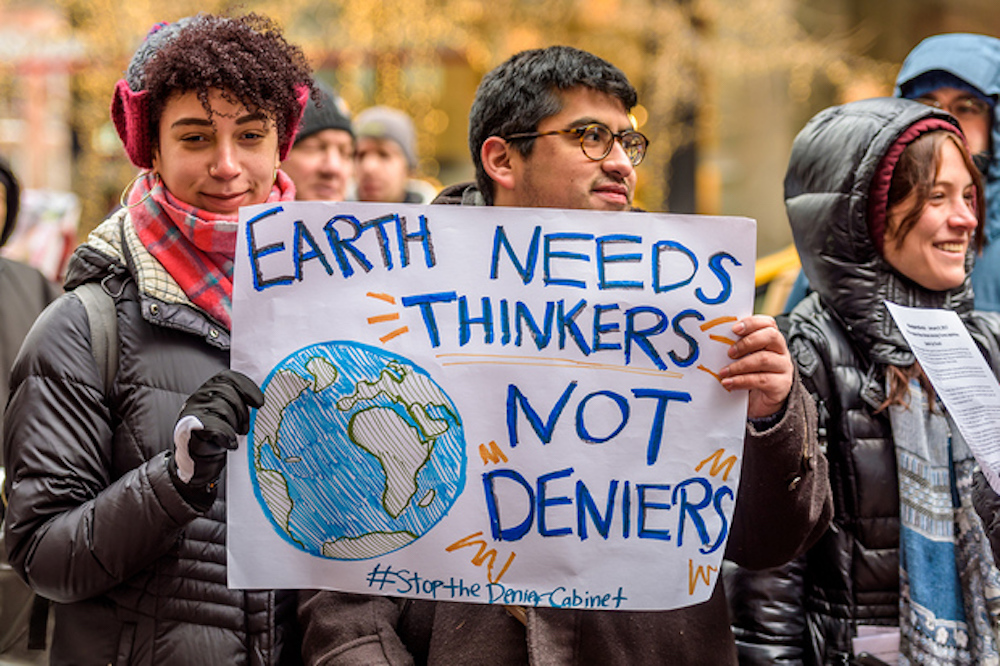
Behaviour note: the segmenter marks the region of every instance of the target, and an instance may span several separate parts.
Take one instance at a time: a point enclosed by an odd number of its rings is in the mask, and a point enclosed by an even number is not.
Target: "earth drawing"
[[[355,342],[336,341],[317,344],[301,349],[279,363],[264,383],[265,405],[254,414],[248,436],[251,480],[258,500],[278,534],[301,550],[320,557],[342,560],[370,559],[400,549],[426,533],[449,511],[465,485],[466,445],[461,419],[452,401],[426,371],[401,356]]]

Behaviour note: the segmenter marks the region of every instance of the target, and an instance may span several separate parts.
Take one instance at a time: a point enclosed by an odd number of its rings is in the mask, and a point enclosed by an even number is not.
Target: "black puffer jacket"
[[[996,342],[1000,327],[994,313],[973,313],[970,281],[949,292],[929,292],[893,271],[872,243],[867,223],[869,190],[882,157],[908,126],[926,117],[952,118],[928,106],[903,100],[877,99],[825,110],[810,122],[795,140],[785,184],[786,204],[797,248],[814,293],[797,306],[789,318],[789,343],[805,385],[816,397],[821,420],[821,440],[825,438],[836,514],[829,530],[799,562],[762,574],[738,570],[727,575],[731,612],[743,664],[847,664],[858,624],[898,626],[900,509],[895,452],[888,415],[874,413],[885,398],[886,365],[909,366],[914,359],[882,300],[913,306],[957,310],[995,369],[1000,355]]]
[[[229,365],[229,333],[193,307],[139,242],[122,212],[109,219],[73,257],[66,287],[110,276],[108,286],[122,295],[117,299],[119,367],[111,394],[106,399],[92,351],[86,311],[76,294],[67,293],[49,307],[29,334],[14,369],[11,400],[5,418],[8,507],[7,538],[11,562],[37,592],[55,601],[56,623],[51,655],[53,664],[279,664],[283,645],[290,644],[287,656],[298,656],[285,619],[294,620],[294,595],[227,589],[224,492],[206,514],[199,514],[180,497],[168,475],[166,461],[172,446],[172,430],[183,400],[206,379]]]

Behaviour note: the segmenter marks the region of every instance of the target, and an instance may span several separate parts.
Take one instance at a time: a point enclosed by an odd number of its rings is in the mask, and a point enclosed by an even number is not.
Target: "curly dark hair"
[[[493,204],[493,182],[486,173],[481,160],[481,147],[490,136],[506,137],[511,134],[536,131],[539,122],[562,111],[562,102],[559,93],[578,87],[585,87],[617,98],[628,113],[637,104],[637,93],[623,72],[611,63],[591,53],[567,46],[558,46],[523,51],[515,55],[485,75],[478,87],[469,117],[469,145],[476,172],[476,183],[487,204]],[[524,156],[530,155],[535,140],[529,139],[511,144]]]
[[[275,121],[280,142],[287,141],[297,128],[288,126],[298,114],[297,86],[307,87],[315,99],[318,95],[312,79],[312,72],[301,49],[287,42],[274,22],[266,16],[250,13],[238,17],[198,14],[161,28],[163,36],[153,33],[135,55],[126,76],[132,90],[147,90],[149,94],[149,129],[155,145],[164,106],[173,95],[195,91],[210,118],[213,113],[208,99],[210,89],[220,89],[228,102],[241,104],[250,110],[263,110]]]

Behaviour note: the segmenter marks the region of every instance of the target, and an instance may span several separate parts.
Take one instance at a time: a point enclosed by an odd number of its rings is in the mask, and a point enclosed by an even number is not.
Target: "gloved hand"
[[[227,451],[237,449],[237,435],[247,434],[249,427],[249,407],[260,408],[264,402],[264,395],[255,383],[247,376],[232,370],[224,370],[213,376],[187,398],[174,429],[174,454],[168,462],[168,471],[182,497],[199,510],[208,510],[215,498],[217,481],[225,467]]]

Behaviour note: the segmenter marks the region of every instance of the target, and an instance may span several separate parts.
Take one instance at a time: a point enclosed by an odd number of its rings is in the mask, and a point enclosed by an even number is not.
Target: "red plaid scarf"
[[[143,246],[156,258],[194,304],[229,329],[231,325],[232,279],[239,217],[215,214],[183,203],[170,194],[159,177],[153,178],[148,174],[138,180],[129,195],[128,201],[132,223]],[[287,201],[294,199],[295,190],[290,179],[281,170],[266,202]]]

